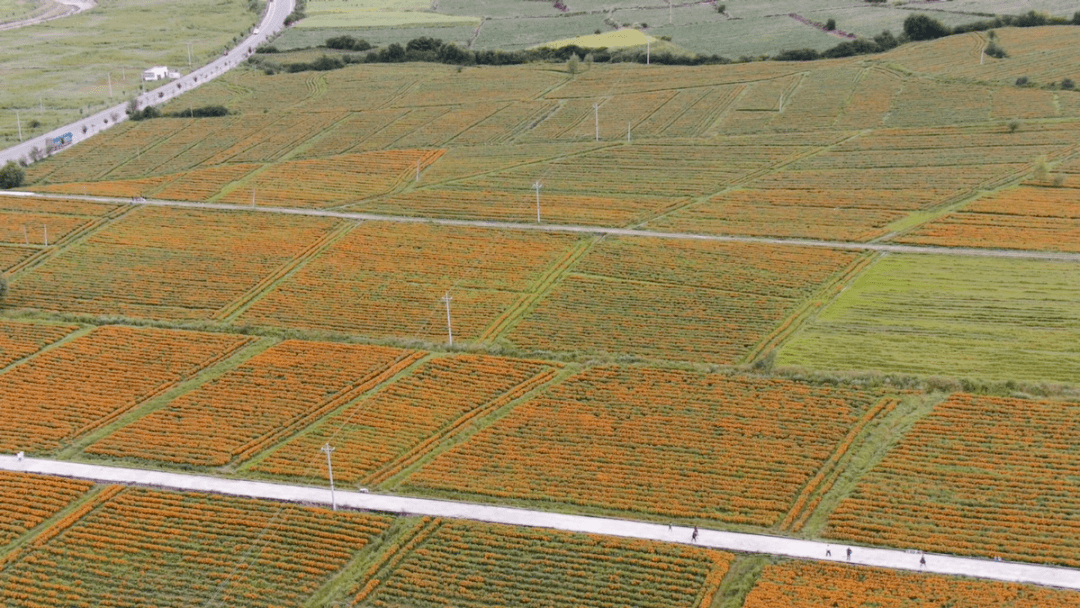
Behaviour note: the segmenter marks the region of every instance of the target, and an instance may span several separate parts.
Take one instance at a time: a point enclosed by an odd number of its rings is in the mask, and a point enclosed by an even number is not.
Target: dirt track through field
[[[444,219],[357,213],[330,210],[248,206],[228,204],[157,200],[134,201],[123,198],[71,195],[46,195],[30,192],[9,192],[5,195],[15,195],[163,207],[228,211],[235,211],[336,218],[357,221],[372,221],[406,223],[426,223],[439,225],[506,230],[514,230],[690,240],[766,244],[781,246],[811,247],[889,253],[943,255],[1071,262],[1080,262],[1080,253],[1070,253],[980,248],[962,248],[841,241],[686,233],[581,225],[506,222],[496,221]]]
[[[696,542],[691,541],[692,528],[609,518],[565,514],[454,501],[425,499],[380,494],[336,491],[333,499],[343,508],[402,514],[432,516],[623,537],[702,546],[732,551],[767,554],[901,570],[963,576],[992,580],[1029,583],[1080,590],[1080,570],[932,554],[926,555],[926,566],[920,565],[921,554],[891,549],[880,549],[772,536],[701,529]],[[244,497],[330,506],[332,499],[330,489],[145,470],[103,466],[52,460],[0,456],[0,469],[92,480],[96,482],[148,486],[173,490],[205,492]],[[849,547],[853,550],[849,559],[846,552]]]

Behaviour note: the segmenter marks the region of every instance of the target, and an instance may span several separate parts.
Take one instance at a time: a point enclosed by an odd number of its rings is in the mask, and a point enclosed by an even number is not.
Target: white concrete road
[[[46,194],[24,191],[4,191],[3,195],[80,200],[96,202],[131,204],[148,206],[252,212],[336,218],[357,221],[375,221],[405,223],[425,223],[450,226],[497,229],[639,237],[723,242],[757,243],[762,244],[907,254],[921,254],[1041,260],[1065,262],[1080,262],[1080,254],[1072,253],[984,248],[971,248],[834,241],[804,239],[668,232],[640,229],[577,225],[446,219],[406,216],[397,216],[317,209],[272,207],[162,200],[135,200],[123,198],[93,196]]]
[[[702,529],[695,544],[718,549],[913,571],[920,571],[992,580],[1029,583],[1080,590],[1080,570],[930,554],[926,555],[926,567],[920,565],[920,555],[898,550],[871,548],[763,535],[717,531]],[[692,528],[618,519],[563,514],[489,505],[368,493],[336,491],[334,497],[338,506],[343,508],[401,514],[433,516],[678,543],[691,544]],[[321,505],[331,505],[330,489],[105,466],[41,459],[0,456],[0,469],[92,480],[96,482],[134,485]],[[850,546],[853,551],[850,561],[846,556],[846,549]]]
[[[266,12],[258,27],[260,33],[251,35],[241,43],[210,63],[184,76],[156,89],[137,96],[139,107],[162,104],[215,78],[242,63],[256,47],[284,28],[284,20],[294,8],[295,0],[268,0]],[[31,148],[44,150],[47,142],[68,133],[73,134],[73,145],[126,120],[127,100],[120,104],[28,140],[10,148],[0,151],[0,166],[11,160],[29,159]]]

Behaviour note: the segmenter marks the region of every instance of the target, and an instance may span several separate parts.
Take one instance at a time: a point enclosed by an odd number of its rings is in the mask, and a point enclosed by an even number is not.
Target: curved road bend
[[[1080,570],[932,554],[926,555],[926,567],[920,565],[920,554],[897,550],[854,546],[850,561],[845,558],[848,545],[753,534],[727,532],[702,529],[695,544],[718,549],[852,564],[910,571],[922,571],[1000,581],[1029,583],[1080,590]],[[351,509],[441,517],[669,542],[691,544],[692,528],[618,519],[564,514],[454,501],[425,499],[379,494],[337,491],[334,496],[337,505]],[[41,459],[0,456],[0,469],[92,480],[96,482],[148,486],[173,490],[204,492],[243,497],[324,505],[331,505],[330,489],[105,466]],[[825,555],[831,549],[832,557]]]
[[[294,0],[268,0],[266,13],[258,26],[260,32],[250,36],[224,55],[186,75],[154,90],[142,94],[137,97],[140,108],[164,103],[221,75],[243,62],[248,55],[248,48],[253,49],[283,28],[285,19],[294,7]],[[17,161],[28,157],[33,146],[44,150],[46,141],[71,132],[74,145],[126,119],[127,100],[120,104],[28,140],[10,148],[0,151],[0,166],[11,160]]]
[[[153,200],[134,201],[126,198],[92,196],[47,194],[24,191],[4,191],[3,195],[49,198],[59,198],[111,203],[134,204],[147,206],[258,212],[276,214],[327,217],[358,221],[374,221],[404,223],[423,223],[452,226],[565,233],[572,233],[707,241],[748,243],[908,254],[923,254],[1041,260],[1068,262],[1080,262],[1080,253],[1045,252],[1041,251],[971,248],[814,240],[810,239],[765,237],[669,232],[639,229],[578,225],[523,223],[498,221],[442,219],[435,218],[358,213],[315,209],[268,207],[183,201]]]
[[[69,7],[66,9],[59,9],[51,10],[47,13],[40,16],[22,20],[4,23],[0,23],[0,31],[17,29],[28,26],[38,24],[57,19],[72,16],[78,13],[94,8],[98,4],[93,0],[57,0],[57,3]]]

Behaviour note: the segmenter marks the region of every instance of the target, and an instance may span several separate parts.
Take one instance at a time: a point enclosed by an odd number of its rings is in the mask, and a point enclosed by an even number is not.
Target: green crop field
[[[891,255],[877,262],[778,353],[778,364],[796,364],[821,369],[868,369],[915,374],[1021,380],[1074,382],[1080,359],[1080,270],[1075,264],[1049,261],[1001,260],[914,255]]]
[[[197,67],[221,53],[222,49],[240,38],[256,23],[259,15],[249,10],[246,0],[196,0],[180,3],[163,0],[99,0],[98,7],[77,15],[19,29],[0,31],[0,47],[3,51],[3,85],[0,89],[0,145],[6,147],[19,141],[15,110],[19,110],[24,139],[123,101],[140,91],[142,71],[153,65],[165,65],[188,71],[188,43],[191,43],[192,65]]]

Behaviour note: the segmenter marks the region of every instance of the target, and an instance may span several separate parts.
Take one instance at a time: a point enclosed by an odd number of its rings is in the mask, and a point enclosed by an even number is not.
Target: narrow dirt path
[[[336,491],[332,499],[343,508],[460,519],[685,544],[694,544],[718,549],[879,567],[901,570],[963,576],[992,580],[1029,583],[1080,590],[1080,570],[932,554],[926,555],[926,567],[919,565],[921,555],[893,549],[881,549],[763,535],[701,529],[695,544],[691,539],[692,528],[618,519],[573,515],[454,501],[425,499],[379,494]],[[330,489],[95,465],[31,458],[20,460],[14,456],[0,456],[0,469],[86,479],[97,482],[137,485],[176,490],[205,492],[261,499],[329,505],[332,500]],[[848,560],[846,551],[850,546],[853,552]]]

